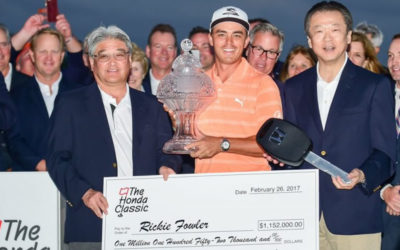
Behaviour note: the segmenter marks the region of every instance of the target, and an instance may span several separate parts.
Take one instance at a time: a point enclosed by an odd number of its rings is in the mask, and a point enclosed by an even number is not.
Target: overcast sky
[[[231,5],[236,6],[247,12],[249,18],[260,17],[266,18],[284,32],[286,37],[283,54],[281,60],[285,60],[288,50],[295,44],[306,44],[305,35],[303,29],[303,19],[308,9],[318,1],[307,0],[189,0],[58,0],[59,10],[66,15],[71,24],[74,33],[79,39],[83,39],[88,32],[100,25],[117,25],[128,33],[132,40],[144,48],[147,41],[147,36],[153,26],[159,23],[169,23],[176,29],[179,41],[186,37],[191,28],[198,25],[208,27],[213,11],[221,7]],[[400,0],[341,0],[349,9],[352,13],[355,24],[365,20],[380,27],[385,37],[379,58],[384,65],[388,57],[386,56],[391,37],[396,33],[400,33]],[[45,0],[0,0],[0,22],[6,24],[12,33],[18,31],[28,17],[44,6]]]

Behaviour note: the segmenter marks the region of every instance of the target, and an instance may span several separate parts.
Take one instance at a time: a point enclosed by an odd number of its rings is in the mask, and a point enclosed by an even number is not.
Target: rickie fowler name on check
[[[316,170],[305,170],[301,171],[290,171],[212,174],[178,175],[170,176],[167,182],[159,176],[149,176],[126,178],[105,178],[104,185],[104,193],[109,203],[109,214],[103,218],[103,249],[187,249],[201,246],[206,249],[213,249],[217,246],[222,246],[226,249],[271,249],[275,250],[318,249],[318,174]]]

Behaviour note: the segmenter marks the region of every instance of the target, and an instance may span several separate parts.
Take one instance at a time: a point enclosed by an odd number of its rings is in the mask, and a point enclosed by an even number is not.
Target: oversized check
[[[60,232],[60,194],[47,172],[0,172],[0,250],[59,250],[61,246],[60,244],[62,240]]]
[[[293,170],[288,171],[253,172],[239,173],[173,175],[165,182],[161,176],[149,176],[126,178],[104,178],[104,192],[109,204],[108,215],[103,217],[103,231],[102,246],[104,250],[119,249],[174,249],[178,250],[196,248],[208,249],[279,250],[319,250],[318,225],[319,204],[318,191],[318,170]]]

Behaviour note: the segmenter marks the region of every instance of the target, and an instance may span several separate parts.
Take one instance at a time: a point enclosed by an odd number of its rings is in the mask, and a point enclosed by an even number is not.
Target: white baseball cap
[[[213,13],[212,19],[210,25],[210,32],[212,31],[211,30],[216,24],[227,21],[236,22],[244,26],[248,32],[249,28],[249,24],[247,15],[244,11],[239,8],[232,6],[226,6],[228,7],[223,7],[217,10]]]

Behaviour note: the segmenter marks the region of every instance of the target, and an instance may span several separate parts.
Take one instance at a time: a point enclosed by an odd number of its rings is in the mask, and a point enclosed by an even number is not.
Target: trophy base
[[[163,147],[163,152],[167,154],[189,154],[193,151],[191,150],[187,150],[186,151],[185,146],[196,141],[198,140],[192,138],[190,139],[180,139],[182,140],[176,139],[172,139],[166,142]]]

